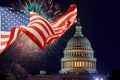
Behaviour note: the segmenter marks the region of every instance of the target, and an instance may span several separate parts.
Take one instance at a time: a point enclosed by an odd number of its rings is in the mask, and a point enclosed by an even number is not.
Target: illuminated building
[[[61,60],[61,69],[60,73],[65,75],[67,74],[71,75],[70,79],[68,76],[68,78],[66,77],[67,80],[80,80],[78,79],[85,80],[94,80],[95,77],[97,73],[96,66],[96,58],[94,58],[94,50],[93,50],[89,41],[82,33],[82,28],[80,24],[80,21],[78,21],[76,28],[76,32],[73,37],[69,40],[66,47],[64,51],[64,56]],[[78,78],[76,77],[79,76]]]
[[[60,74],[48,75],[43,74],[43,75],[34,76],[30,76],[26,77],[26,79],[24,80],[95,80],[97,76],[96,63],[96,58],[94,58],[94,51],[91,46],[90,42],[82,33],[82,28],[80,24],[80,21],[78,21],[76,28],[76,32],[73,37],[69,40],[66,47],[64,51],[64,56],[61,60],[61,67]],[[23,78],[20,79],[23,80]]]
[[[82,27],[80,26],[80,22],[79,21],[76,27],[76,32],[72,38],[68,41],[67,46],[64,51],[64,56],[61,61],[61,71],[59,72],[64,73],[70,73],[74,74],[78,73],[76,74],[83,73],[94,73],[98,72],[96,70],[96,60],[93,56],[94,51],[93,50],[91,47],[91,45],[88,39],[85,37],[84,36],[82,33],[82,29],[81,31]]]

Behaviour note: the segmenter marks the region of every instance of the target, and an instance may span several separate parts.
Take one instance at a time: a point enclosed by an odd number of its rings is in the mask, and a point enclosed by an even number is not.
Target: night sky
[[[95,52],[94,54],[97,59],[97,68],[98,72],[103,73],[107,73],[111,71],[111,70],[116,68],[120,68],[120,49],[120,21],[120,1],[118,0],[84,0],[54,0],[55,3],[58,3],[63,11],[67,10],[68,6],[73,3],[77,4],[78,10],[78,17],[79,15],[81,22],[82,27],[83,25],[83,33],[90,41],[93,48]],[[2,1],[0,0],[1,1],[0,4],[1,6],[8,5],[9,2],[6,1],[13,1],[11,0],[6,0]]]

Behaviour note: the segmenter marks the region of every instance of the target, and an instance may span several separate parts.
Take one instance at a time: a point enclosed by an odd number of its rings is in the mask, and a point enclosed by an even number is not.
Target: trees
[[[120,80],[120,69],[114,69],[110,74],[109,76],[108,74],[107,80]]]
[[[2,69],[0,69],[0,80],[6,80],[7,76],[6,72]]]

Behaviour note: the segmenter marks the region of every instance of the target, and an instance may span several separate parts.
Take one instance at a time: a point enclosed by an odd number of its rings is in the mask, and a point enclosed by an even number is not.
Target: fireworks
[[[53,1],[51,0],[29,0],[21,1],[23,0],[18,0],[18,3],[14,3],[11,5],[15,10],[19,10],[17,9],[22,10],[23,10],[35,12],[39,14],[43,17],[47,19],[49,21],[51,21],[55,19],[61,15],[62,14],[60,8],[59,10],[59,5],[57,4],[53,4]]]
[[[14,3],[11,5],[15,10],[22,11],[30,11],[35,12],[39,14],[43,17],[45,18],[50,22],[58,17],[62,14],[59,8],[58,4],[53,4],[53,1],[51,0],[29,0],[21,1],[23,0],[18,0],[18,3]],[[12,47],[12,52],[15,53],[19,53],[19,56],[32,56],[37,54],[35,53],[45,53],[45,51],[40,50],[38,46],[27,36],[23,33],[14,41],[13,47],[12,45],[11,49]],[[52,43],[55,44],[55,43],[56,42]],[[49,47],[48,45],[47,47]]]
[[[7,50],[6,53],[7,54],[12,53],[11,54],[8,61],[11,61],[11,67],[12,65],[13,64],[18,63],[20,64],[27,69],[28,72],[31,72],[32,75],[35,71],[39,71],[41,69],[45,69],[47,64],[48,68],[49,67],[53,61],[54,58],[54,61],[60,61],[60,59],[63,55],[63,51],[65,47],[65,43],[66,44],[69,38],[69,36],[67,35],[71,35],[72,29],[70,33],[71,34],[66,34],[64,35],[59,39],[54,41],[51,45],[47,45],[46,49],[44,51],[40,50],[38,46],[27,36],[23,33],[16,39],[8,49],[8,52],[10,53],[7,53]],[[54,20],[62,14],[61,9],[60,11],[59,6],[58,4],[54,4],[52,0],[18,0],[18,3],[14,2],[11,6],[16,10],[19,11],[23,11],[23,10],[27,11],[31,11],[35,12],[39,14],[43,17],[45,18],[50,22]],[[6,63],[1,63],[0,65],[3,66],[3,64],[7,64],[10,65],[10,62],[4,62]],[[51,62],[49,65],[48,63],[51,61]],[[64,45],[62,45],[63,43]]]

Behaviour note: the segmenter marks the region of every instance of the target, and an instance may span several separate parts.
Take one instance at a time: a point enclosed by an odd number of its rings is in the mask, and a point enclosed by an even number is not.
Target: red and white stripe
[[[1,31],[0,34],[0,52],[2,52],[6,46],[10,36],[10,32]]]
[[[54,21],[50,23],[45,19],[38,14],[33,12],[30,12],[30,22],[27,27],[25,26],[17,26],[12,28],[11,32],[3,32],[3,30],[0,34],[1,35],[0,38],[0,53],[2,53],[15,39],[19,36],[22,31],[24,33],[32,40],[43,50],[45,48],[46,44],[50,44],[51,43],[57,38],[61,37],[61,35],[63,35],[70,27],[72,25],[75,23],[76,23],[77,18],[76,20],[77,12],[76,5],[71,5],[66,13],[65,13],[60,17],[58,18]]]
[[[75,23],[77,22],[76,15],[77,17],[77,9],[75,3],[74,5],[70,5],[70,6],[66,13],[65,13],[57,19],[51,23],[52,26],[55,32],[55,35],[51,36],[47,39],[47,43],[49,44],[53,42],[54,40],[55,39],[61,37],[66,31],[67,30]]]

